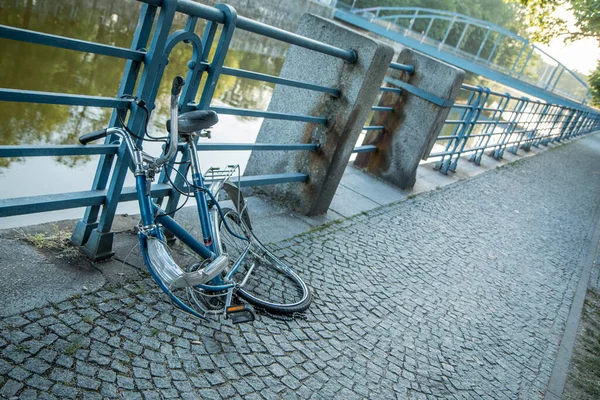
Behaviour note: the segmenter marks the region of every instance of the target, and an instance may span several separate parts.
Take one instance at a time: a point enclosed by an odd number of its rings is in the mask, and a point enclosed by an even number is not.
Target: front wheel
[[[239,278],[243,284],[237,292],[239,296],[254,306],[275,314],[292,314],[305,311],[310,305],[312,298],[311,290],[293,270],[271,252],[255,237],[253,233],[239,217],[236,211],[229,209],[222,209],[227,227],[222,218],[220,222],[220,234],[223,251],[229,255],[234,263],[240,257],[247,246],[249,242],[240,239],[240,237],[248,238],[250,242],[250,247],[235,276]],[[247,279],[244,277],[251,271]]]

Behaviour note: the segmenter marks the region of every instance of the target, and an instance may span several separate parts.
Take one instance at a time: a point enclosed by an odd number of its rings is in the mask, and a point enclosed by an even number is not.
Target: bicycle
[[[196,136],[211,138],[208,129],[218,122],[218,114],[211,110],[195,110],[178,115],[179,95],[184,84],[183,78],[179,76],[173,80],[170,103],[170,119],[167,123],[168,136],[159,138],[147,134],[149,112],[142,100],[135,100],[146,113],[144,132],[141,136],[131,131],[124,122],[122,115],[118,114],[121,127],[112,127],[83,135],[78,139],[82,145],[113,134],[124,142],[132,161],[129,166],[136,178],[136,188],[141,218],[138,233],[143,258],[149,273],[175,306],[196,317],[223,316],[231,319],[234,324],[253,321],[255,317],[254,309],[243,301],[274,315],[289,315],[304,312],[313,300],[311,290],[293,270],[265,247],[256,237],[252,229],[247,206],[240,189],[240,166],[229,166],[223,169],[209,168],[203,177],[196,148]],[[197,240],[151,199],[151,183],[164,168],[175,171],[185,183],[185,188],[177,187],[166,172],[166,176],[174,189],[184,196],[195,198],[202,232],[202,242]],[[165,229],[186,245],[199,259],[184,269],[175,262],[167,244]],[[161,156],[154,158],[138,147],[133,137],[141,143],[145,140],[165,140]],[[174,168],[180,138],[190,158],[183,174]],[[233,208],[221,207],[223,199],[233,202]],[[187,177],[190,169],[192,173],[190,182]],[[237,183],[233,178],[237,173]]]

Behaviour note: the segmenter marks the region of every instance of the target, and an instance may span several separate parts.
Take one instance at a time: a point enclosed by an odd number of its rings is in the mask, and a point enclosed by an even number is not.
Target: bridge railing
[[[337,6],[341,10],[350,12],[384,28],[410,38],[424,45],[435,47],[439,50],[468,60],[479,65],[496,71],[581,103],[586,103],[589,99],[589,88],[585,79],[569,69],[542,49],[530,43],[529,40],[497,25],[453,12],[416,7],[387,7],[353,8],[354,4],[347,4],[339,2]],[[439,30],[440,26],[444,26],[445,30]]]
[[[463,84],[457,103],[452,106],[452,110],[428,160],[437,159],[436,168],[443,173],[456,171],[461,156],[468,156],[468,160],[480,165],[484,153],[496,159],[502,159],[506,151],[517,155],[518,150],[528,151],[533,147],[545,146],[592,132],[600,129],[600,114],[584,108],[578,109],[532,100],[525,97],[514,97],[507,93],[499,93],[486,88]]]
[[[139,0],[142,4],[139,20],[129,49],[0,25],[0,38],[126,60],[121,83],[114,97],[91,96],[0,88],[0,101],[23,103],[24,108],[31,103],[101,107],[113,110],[109,126],[119,126],[118,110],[128,110],[126,124],[131,131],[142,133],[146,117],[144,110],[128,94],[144,100],[150,110],[154,109],[158,91],[171,50],[182,41],[193,48],[180,101],[181,112],[199,109],[212,109],[222,114],[304,123],[313,126],[353,127],[350,123],[330,120],[344,114],[352,121],[363,107],[366,90],[356,90],[364,86],[350,85],[355,93],[353,109],[337,110],[334,117],[326,117],[321,102],[312,113],[299,114],[215,106],[212,101],[219,78],[224,75],[272,83],[320,94],[318,101],[331,102],[341,98],[346,106],[351,96],[338,87],[319,85],[307,81],[259,73],[225,66],[225,60],[233,35],[239,30],[268,37],[326,56],[326,67],[336,63],[346,76],[348,71],[340,66],[355,62],[357,53],[353,50],[334,46],[241,17],[229,6],[208,7],[188,0]],[[453,105],[454,114],[446,121],[447,130],[436,139],[444,149],[429,155],[438,158],[441,172],[454,171],[461,155],[469,153],[477,164],[486,149],[500,158],[506,148],[511,151],[565,139],[598,129],[600,121],[598,114],[586,108],[572,108],[515,98],[483,88],[464,85],[461,100]],[[37,196],[0,199],[0,217],[12,216],[82,207],[87,207],[73,234],[73,241],[83,246],[95,259],[110,255],[112,244],[111,227],[118,202],[136,200],[135,187],[123,187],[129,164],[129,153],[111,137],[102,144],[83,146],[74,144],[0,146],[0,157],[31,157],[99,155],[98,167],[90,190]],[[325,137],[339,135],[324,145],[310,135],[297,143],[198,143],[198,151],[246,150],[298,152],[323,156],[340,143],[334,142],[350,132],[324,131]],[[376,80],[369,82],[371,69],[359,66],[361,85],[368,85],[384,94],[392,92],[401,100],[406,96],[418,96],[422,101],[433,102],[438,109],[446,109],[449,101],[409,84],[394,87],[393,80],[380,81],[392,55],[389,47],[383,46],[380,53],[365,64],[377,66],[376,60],[386,59]],[[168,167],[153,186],[153,198],[167,198],[166,211],[174,211],[179,203],[179,192],[172,186],[185,186],[182,177],[189,156],[183,147],[178,157],[180,173]],[[306,172],[283,173],[243,176],[242,186],[286,184],[316,180]],[[392,62],[387,70],[411,75],[416,71],[413,66]],[[364,47],[371,52],[375,42],[354,33],[342,32],[352,40],[364,42]],[[172,33],[173,21],[177,13],[186,15],[185,27]],[[382,150],[374,145],[355,146],[354,153],[374,153]],[[394,107],[374,105],[372,113],[393,115]],[[380,124],[364,126],[365,132],[388,129]],[[345,150],[334,160],[345,166],[347,160]],[[199,18],[207,21],[201,32],[197,32]],[[360,129],[367,117],[357,122]],[[340,77],[334,76],[330,81],[339,82]],[[340,29],[334,23],[330,29]],[[328,161],[321,157],[318,162]]]
[[[198,109],[212,109],[221,114],[322,124],[328,122],[321,116],[290,114],[217,106],[211,104],[218,79],[225,75],[290,86],[323,93],[333,97],[341,96],[338,89],[225,66],[224,63],[232,36],[239,30],[263,36],[308,49],[351,63],[356,59],[354,50],[340,48],[239,16],[232,7],[220,5],[215,8],[187,0],[137,0],[143,3],[138,23],[129,49],[7,26],[0,26],[0,38],[127,60],[120,86],[114,97],[106,97],[19,90],[0,88],[0,101],[40,104],[102,107],[114,110],[109,125],[118,126],[117,110],[130,110],[126,125],[134,132],[142,132],[144,117],[142,110],[131,98],[123,95],[133,94],[146,102],[150,111],[154,108],[158,90],[170,52],[179,42],[191,44],[193,54],[188,66],[185,85],[180,102],[180,112]],[[0,157],[36,157],[90,155],[101,155],[91,190],[26,197],[0,199],[0,217],[4,217],[82,207],[88,207],[73,236],[74,242],[81,245],[94,241],[89,250],[95,254],[110,250],[110,245],[102,246],[103,241],[112,242],[110,230],[118,202],[136,200],[135,187],[123,187],[130,157],[122,145],[115,144],[115,137],[108,137],[104,144],[81,146],[76,144],[60,145],[32,145],[0,146]],[[319,143],[295,143],[263,144],[225,143],[209,144],[198,144],[198,151],[317,151]],[[172,178],[176,185],[184,185],[179,174],[170,170],[161,176],[153,186],[153,196],[159,198],[170,197],[165,209],[171,211],[177,208],[179,193],[168,183]],[[304,173],[243,176],[242,186],[253,186],[306,181],[309,177]],[[184,29],[171,33],[176,12],[187,16]],[[206,23],[202,31],[197,32],[198,19],[204,19]],[[178,161],[185,163],[189,158],[183,149]]]

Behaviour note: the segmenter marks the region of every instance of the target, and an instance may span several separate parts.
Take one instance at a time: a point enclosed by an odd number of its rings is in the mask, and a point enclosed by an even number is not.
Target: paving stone
[[[4,383],[4,384],[0,390],[0,394],[7,398],[9,398],[16,395],[18,391],[22,389],[24,385],[20,382],[10,379]]]
[[[591,138],[599,143],[578,141],[508,167],[351,218],[270,247],[285,258],[313,288],[314,302],[303,317],[284,322],[259,314],[253,323],[233,326],[227,321],[198,321],[174,309],[147,276],[134,285],[86,294],[77,299],[25,313],[10,320],[0,320],[0,397],[75,398],[265,398],[269,399],[340,398],[425,398],[492,399],[538,398],[545,389],[557,352],[556,338],[562,333],[594,227],[600,215],[595,209],[600,197],[600,159],[594,152],[600,145],[600,138]]]
[[[17,364],[21,364],[29,355],[23,349],[12,344],[3,349],[1,354],[5,357],[9,359]]]
[[[128,377],[121,375],[117,375],[117,386],[121,388],[132,390],[135,388],[133,378]]]
[[[65,355],[61,355],[56,359],[55,363],[60,366],[67,368],[71,368],[73,365],[75,361],[73,358]]]
[[[80,375],[80,376],[77,377],[77,386],[86,389],[97,390],[101,383],[101,382],[96,379],[95,379]]]
[[[52,387],[52,393],[59,397],[60,398],[75,399],[76,398],[78,394],[78,390],[75,388],[70,386],[66,386],[62,384],[58,383]]]
[[[161,364],[154,363],[150,363],[150,371],[152,375],[153,376],[166,377],[167,375],[167,370],[165,366]]]
[[[57,367],[56,367],[54,368],[53,368],[49,376],[49,378],[55,381],[65,383],[69,383],[73,381],[74,379],[74,375],[73,371],[72,371]]]
[[[9,372],[8,376],[13,379],[20,382],[24,381],[27,378],[32,375],[32,373],[28,371],[27,371],[20,367],[16,367]]]
[[[27,385],[37,389],[45,391],[47,390],[52,386],[53,382],[49,380],[48,379],[36,374],[35,373],[32,377],[27,380]]]
[[[19,399],[22,400],[36,400],[40,397],[38,391],[30,388],[28,388],[24,390],[19,394]]]

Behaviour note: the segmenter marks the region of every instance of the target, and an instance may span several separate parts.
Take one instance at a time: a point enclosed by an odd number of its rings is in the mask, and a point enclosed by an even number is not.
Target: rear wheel
[[[271,252],[256,238],[252,232],[240,218],[236,211],[229,209],[222,209],[229,230],[225,225],[224,220],[220,221],[220,233],[223,249],[231,258],[234,264],[243,253],[249,242],[240,238],[245,237],[249,239],[250,248],[243,260],[235,276],[239,278],[241,284],[244,277],[251,271],[245,283],[237,292],[239,296],[254,306],[275,314],[291,314],[305,311],[310,305],[312,298],[311,290],[293,270]]]

